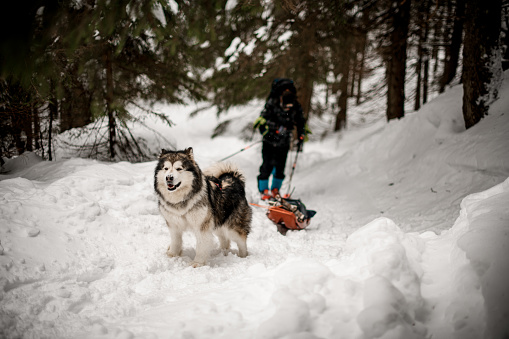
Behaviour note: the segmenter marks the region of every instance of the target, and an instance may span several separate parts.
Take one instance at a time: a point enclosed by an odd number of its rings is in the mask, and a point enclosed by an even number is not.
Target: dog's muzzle
[[[181,182],[180,182],[176,184],[174,182],[174,177],[172,176],[168,176],[166,177],[167,189],[170,191],[175,191],[181,184]]]

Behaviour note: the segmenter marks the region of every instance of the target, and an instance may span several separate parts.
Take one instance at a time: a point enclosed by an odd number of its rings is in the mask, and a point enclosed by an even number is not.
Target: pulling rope
[[[244,151],[248,149],[257,144],[262,142],[262,140],[259,140],[249,145],[234,153],[218,161],[221,162],[230,158],[238,154],[239,153]]]
[[[254,203],[249,203],[250,205],[263,208],[265,209],[269,209],[270,207],[271,206],[262,205]]]

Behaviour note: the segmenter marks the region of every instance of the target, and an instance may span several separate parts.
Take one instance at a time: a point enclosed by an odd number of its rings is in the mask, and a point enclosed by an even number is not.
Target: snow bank
[[[509,232],[509,214],[507,210],[509,195],[509,179],[487,191],[471,195],[464,199],[461,205],[461,214],[453,228],[442,235],[430,234],[404,233],[394,222],[386,218],[377,219],[350,235],[347,240],[341,258],[325,265],[306,258],[298,258],[289,260],[274,270],[274,290],[269,306],[272,316],[260,325],[256,338],[330,338],[343,337],[348,332],[347,338],[422,338],[430,336],[444,338],[501,338],[509,334],[509,273],[508,258]],[[420,288],[426,289],[424,298]]]
[[[503,338],[509,335],[509,245],[509,184],[509,179],[503,183],[481,193],[470,195],[462,201],[460,216],[453,229],[463,228],[465,233],[458,239],[458,246],[466,252],[466,257],[470,260],[484,298],[484,306],[486,310],[487,326],[484,338]]]
[[[417,241],[423,249],[422,241],[416,236],[406,236],[390,219],[380,218],[360,229],[348,238],[343,255],[329,267],[305,258],[292,259],[283,264],[275,270],[274,278],[276,289],[272,295],[270,308],[273,315],[261,325],[257,333],[257,338],[274,338],[302,336],[306,333],[307,337],[329,338],[340,337],[348,333],[348,337],[353,338],[364,335],[369,338],[420,338],[425,336],[427,330],[423,324],[424,301],[420,294],[419,267],[410,261],[418,261],[420,254],[413,246]]]
[[[44,160],[41,157],[35,153],[31,152],[25,152],[20,156],[10,159],[5,159],[5,164],[1,168],[0,173],[7,174],[13,172],[19,174],[19,172],[36,164]]]

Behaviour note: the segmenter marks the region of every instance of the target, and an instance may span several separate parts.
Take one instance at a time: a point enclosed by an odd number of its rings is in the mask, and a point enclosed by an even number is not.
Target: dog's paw
[[[204,263],[193,261],[190,266],[194,268],[201,267],[205,265]]]
[[[167,256],[171,258],[173,257],[177,257],[181,256],[182,252],[182,250],[181,250],[178,252],[171,251],[169,248],[166,253]]]

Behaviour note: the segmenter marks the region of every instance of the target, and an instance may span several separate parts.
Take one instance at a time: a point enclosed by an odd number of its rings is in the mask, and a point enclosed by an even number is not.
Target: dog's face
[[[156,188],[161,194],[166,193],[165,196],[172,196],[176,199],[182,198],[182,196],[190,192],[193,186],[194,180],[196,179],[197,167],[193,157],[192,148],[189,148],[184,151],[169,151],[163,150],[159,157],[159,161],[155,171]]]
[[[183,182],[186,178],[186,172],[189,173],[189,172],[184,170],[182,161],[178,160],[173,163],[169,160],[165,160],[163,164],[160,175],[164,176],[166,183],[168,191],[172,192],[180,188]]]

